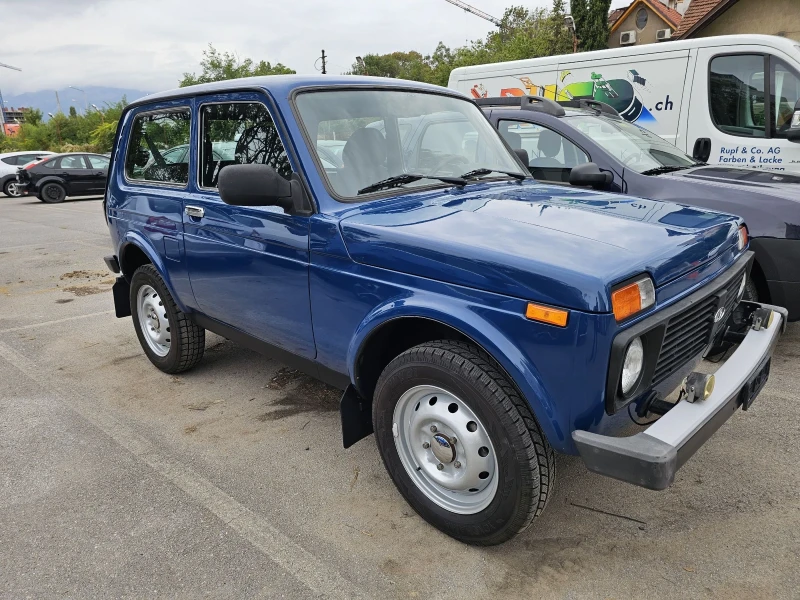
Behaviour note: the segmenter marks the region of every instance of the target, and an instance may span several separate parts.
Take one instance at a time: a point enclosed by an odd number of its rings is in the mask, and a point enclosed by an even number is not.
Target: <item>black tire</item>
[[[752,276],[749,276],[746,281],[745,288],[743,295],[743,299],[747,301],[754,302],[759,302],[759,296],[758,291]]]
[[[24,194],[15,194],[10,191],[11,187],[16,185],[17,181],[13,179],[5,182],[3,186],[3,193],[8,197],[16,198],[24,196]]]
[[[50,182],[42,186],[38,196],[40,200],[46,203],[62,203],[66,197],[66,190],[61,184],[54,182]]]
[[[136,334],[145,353],[155,366],[166,373],[175,374],[192,368],[203,358],[205,343],[205,330],[192,322],[177,306],[155,267],[148,264],[138,268],[131,279],[130,292],[131,313]],[[159,304],[165,310],[170,336],[170,345],[168,353],[164,356],[160,356],[148,345],[139,319],[138,292],[145,285],[149,286],[157,292]]]
[[[437,341],[413,347],[391,361],[378,380],[374,397],[373,420],[377,443],[387,470],[402,495],[418,514],[432,525],[447,534],[466,543],[481,545],[494,545],[508,540],[528,527],[544,509],[555,481],[555,455],[535,419],[529,406],[486,354],[474,346],[463,342]],[[482,421],[492,441],[497,459],[498,488],[490,504],[484,509],[474,514],[459,514],[443,508],[428,498],[408,475],[399,456],[393,433],[393,417],[396,404],[405,391],[419,385],[433,385],[452,392]]]

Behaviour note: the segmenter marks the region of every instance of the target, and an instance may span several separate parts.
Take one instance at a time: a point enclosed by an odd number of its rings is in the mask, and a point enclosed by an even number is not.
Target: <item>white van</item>
[[[789,130],[800,95],[800,44],[786,38],[758,35],[737,35],[712,37],[460,68],[453,69],[448,86],[475,97],[538,95],[558,100],[593,99],[610,104],[626,119],[650,130],[702,161],[717,164],[766,168],[800,172],[800,116],[789,141]],[[765,102],[765,90],[770,90],[769,102]]]

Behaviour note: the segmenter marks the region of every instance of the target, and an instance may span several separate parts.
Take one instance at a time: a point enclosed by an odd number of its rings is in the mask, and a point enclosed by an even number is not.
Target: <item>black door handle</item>
[[[710,138],[698,138],[695,142],[692,155],[695,159],[701,162],[706,162],[709,160],[711,152],[711,142]]]

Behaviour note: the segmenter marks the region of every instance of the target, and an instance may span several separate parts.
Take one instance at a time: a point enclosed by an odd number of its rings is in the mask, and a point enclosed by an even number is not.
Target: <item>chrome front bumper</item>
[[[693,403],[681,401],[645,431],[629,437],[609,437],[581,430],[573,431],[572,436],[581,457],[589,470],[650,489],[661,490],[672,484],[677,471],[745,402],[744,394],[748,395],[747,401],[752,402],[753,398],[751,387],[759,386],[755,393],[759,392],[769,374],[770,360],[776,344],[786,325],[787,311],[779,307],[762,305],[775,311],[771,326],[758,330],[750,329],[737,349],[715,373],[715,388],[707,399]]]

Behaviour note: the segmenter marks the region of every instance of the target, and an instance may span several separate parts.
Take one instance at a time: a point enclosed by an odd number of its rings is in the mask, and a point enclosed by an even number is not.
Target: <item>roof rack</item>
[[[539,96],[525,96],[515,96],[488,98],[479,98],[474,101],[480,106],[494,106],[498,107],[507,106],[519,107],[523,110],[529,110],[543,113],[560,118],[566,114],[564,108],[554,101],[550,99]]]
[[[576,99],[578,100],[559,101],[558,104],[565,107],[576,108],[580,108],[593,110],[600,114],[604,114],[616,117],[620,117],[619,112],[607,103],[588,99]]]

